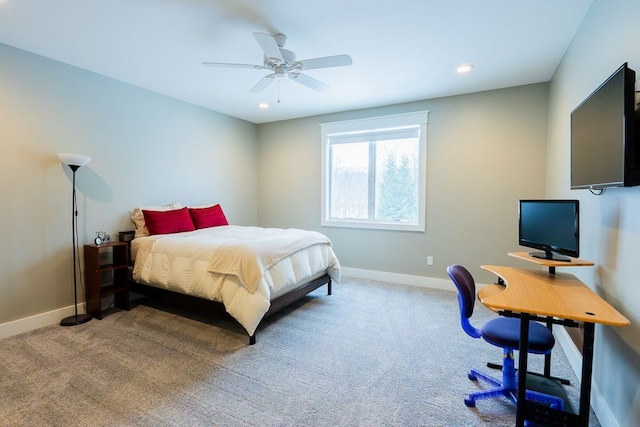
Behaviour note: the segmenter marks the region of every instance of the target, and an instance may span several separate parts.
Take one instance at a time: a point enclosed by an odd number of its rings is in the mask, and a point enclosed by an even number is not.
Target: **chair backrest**
[[[475,338],[481,338],[481,331],[471,325],[469,319],[473,313],[475,301],[475,283],[473,277],[467,269],[461,265],[452,265],[447,268],[447,272],[457,289],[457,293],[461,319],[462,328],[466,333]]]

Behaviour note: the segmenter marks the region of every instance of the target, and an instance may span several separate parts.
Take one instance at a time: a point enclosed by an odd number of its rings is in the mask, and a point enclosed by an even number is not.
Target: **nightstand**
[[[130,310],[129,281],[129,263],[128,244],[124,242],[110,242],[98,245],[94,244],[84,244],[84,257],[86,286],[85,295],[87,306],[87,313],[97,319],[102,319],[102,299],[113,294],[115,306],[125,310]]]

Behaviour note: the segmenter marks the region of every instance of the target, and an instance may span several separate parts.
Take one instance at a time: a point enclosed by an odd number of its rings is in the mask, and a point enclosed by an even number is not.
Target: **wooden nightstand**
[[[84,256],[86,285],[85,296],[87,307],[87,313],[97,319],[102,319],[102,298],[110,295],[114,295],[114,302],[116,307],[126,310],[130,310],[129,279],[129,263],[128,244],[124,242],[110,242],[99,245],[93,244],[84,244]],[[111,263],[101,263],[101,256],[110,257]]]

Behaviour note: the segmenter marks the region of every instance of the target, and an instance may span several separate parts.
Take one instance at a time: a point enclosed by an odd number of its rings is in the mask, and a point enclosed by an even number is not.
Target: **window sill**
[[[353,220],[323,220],[321,225],[325,227],[352,228],[364,229],[381,230],[403,231],[416,232],[425,232],[425,224],[409,224],[398,222],[373,222]]]

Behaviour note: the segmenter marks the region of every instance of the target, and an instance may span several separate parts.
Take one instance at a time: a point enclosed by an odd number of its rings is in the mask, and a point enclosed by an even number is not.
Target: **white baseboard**
[[[580,380],[582,375],[582,355],[567,332],[564,327],[558,327],[553,329],[557,341],[562,348],[578,380]],[[595,413],[601,425],[603,426],[620,427],[618,423],[605,400],[599,390],[596,384],[592,382],[591,387],[591,406]]]
[[[422,287],[452,290],[451,284],[448,280],[424,277],[357,269],[342,267],[342,275],[347,276],[356,278],[383,281],[392,283],[410,285]],[[74,315],[73,305],[66,307],[0,324],[0,339],[59,323],[63,318]],[[78,304],[78,313],[85,313],[84,303]]]
[[[394,273],[360,269],[345,267],[341,267],[341,274],[346,277],[387,282],[397,284],[408,285],[420,287],[440,289],[454,291],[455,289],[451,281],[443,279]]]
[[[6,338],[15,335],[37,329],[43,327],[53,325],[58,323],[64,318],[75,314],[73,306],[66,307],[16,320],[0,324],[0,339]],[[84,304],[78,304],[78,313],[85,313]]]

